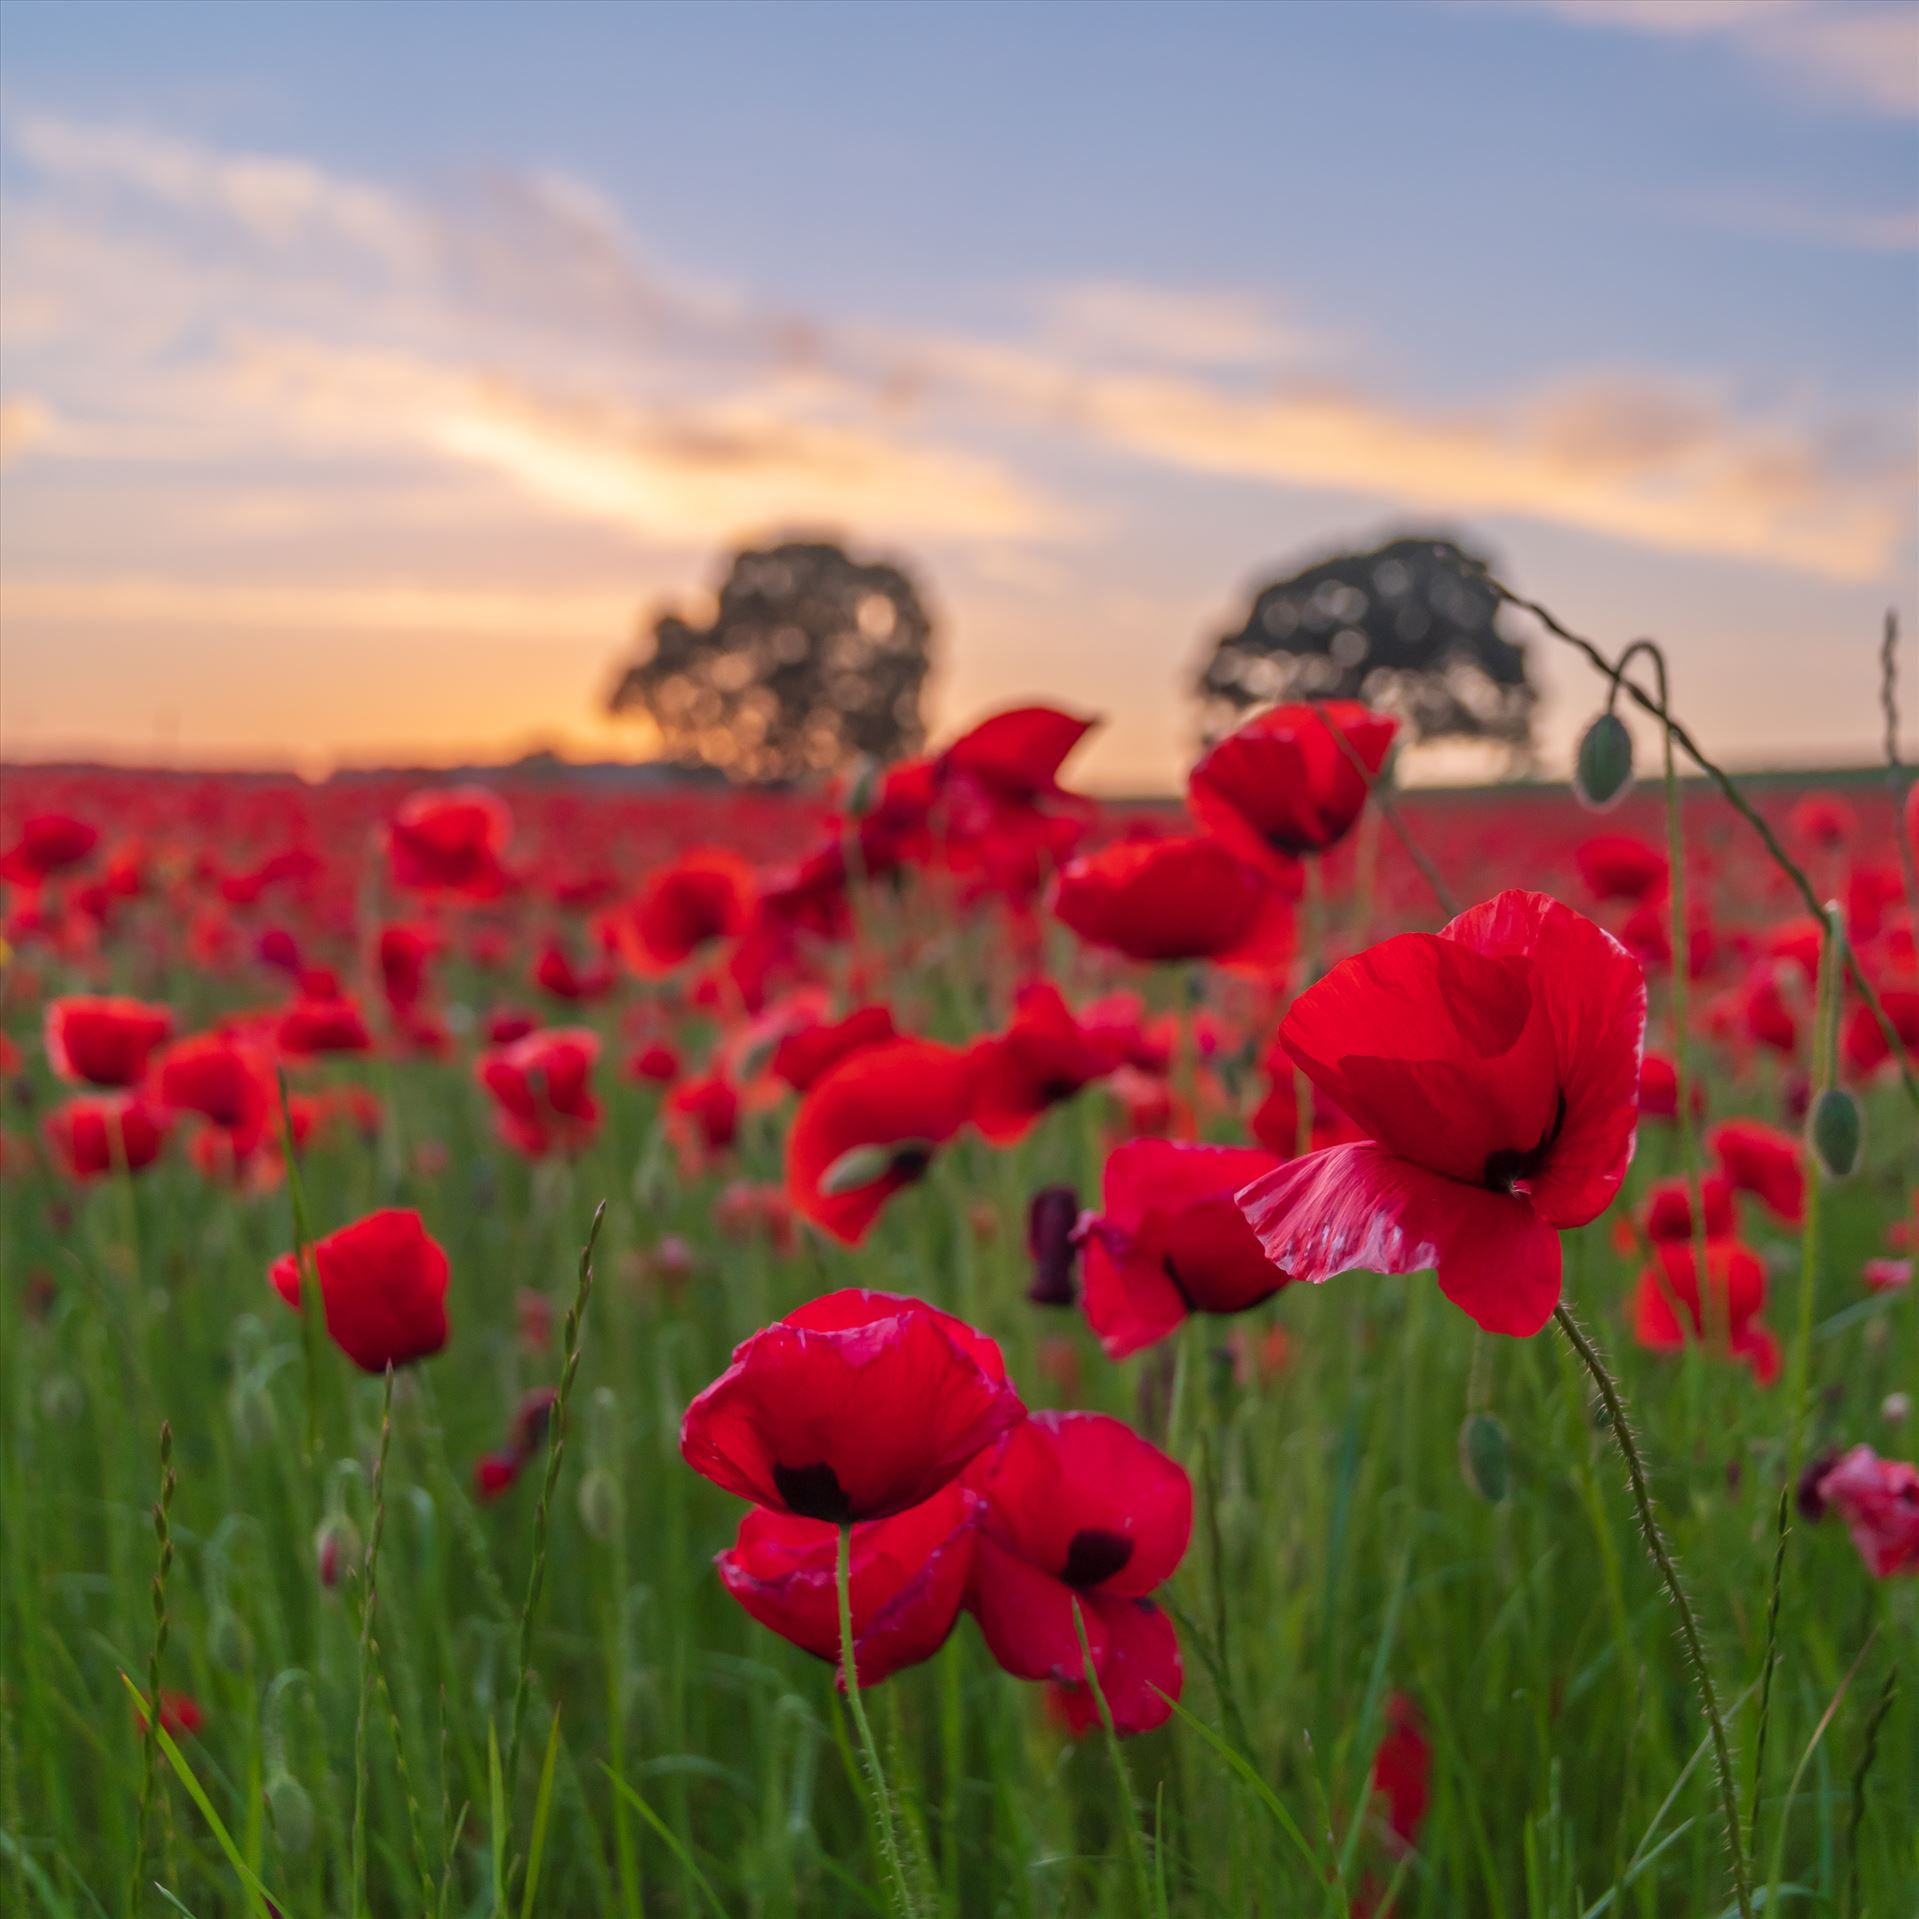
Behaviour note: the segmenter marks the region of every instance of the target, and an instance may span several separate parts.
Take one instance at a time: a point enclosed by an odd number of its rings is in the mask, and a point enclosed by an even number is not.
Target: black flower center
[[[1499,1148],[1486,1156],[1482,1176],[1484,1185],[1493,1191],[1510,1193],[1520,1183],[1531,1180],[1541,1171],[1563,1128],[1567,1110],[1565,1094],[1562,1089],[1558,1094],[1554,1119],[1550,1127],[1530,1149]]]
[[[1086,1528],[1076,1532],[1070,1543],[1062,1578],[1070,1586],[1084,1588],[1100,1584],[1122,1570],[1132,1557],[1133,1547],[1130,1539],[1102,1529]]]
[[[837,1524],[848,1523],[852,1517],[852,1502],[842,1487],[833,1468],[824,1462],[792,1467],[775,1462],[772,1469],[774,1483],[784,1503],[795,1515]]]

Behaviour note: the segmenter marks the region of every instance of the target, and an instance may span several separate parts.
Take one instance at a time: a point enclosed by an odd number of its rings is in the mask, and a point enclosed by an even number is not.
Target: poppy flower
[[[591,1089],[590,1076],[601,1045],[597,1033],[585,1028],[538,1030],[484,1053],[476,1064],[476,1076],[495,1103],[497,1124],[504,1142],[530,1158],[541,1158],[556,1150],[577,1151],[591,1140],[600,1122],[601,1108]]]
[[[1192,1488],[1184,1469],[1117,1419],[1097,1413],[1042,1412],[1017,1425],[969,1474],[967,1484],[985,1500],[968,1603],[997,1662],[1015,1677],[1054,1682],[1056,1704],[1075,1731],[1098,1724],[1097,1707],[1086,1684],[1078,1610],[1095,1675],[1119,1731],[1146,1731],[1166,1720],[1182,1684],[1177,1635],[1148,1596],[1177,1569],[1191,1536]]]
[[[128,998],[69,997],[50,1001],[45,1012],[45,1033],[48,1056],[55,1073],[63,1079],[112,1088],[132,1087],[144,1076],[151,1053],[168,1039],[172,1026],[171,1009]]]
[[[1199,761],[1189,776],[1188,801],[1195,818],[1241,856],[1267,867],[1288,886],[1297,886],[1300,856],[1325,852],[1345,837],[1359,816],[1397,730],[1396,722],[1354,700],[1284,705],[1260,713],[1220,739]]]
[[[1084,1253],[1084,1302],[1088,1319],[1109,1358],[1121,1359],[1171,1334],[1191,1312],[1229,1314],[1244,1311],[1270,1297],[1287,1281],[1266,1257],[1256,1233],[1235,1202],[1236,1193],[1275,1168],[1275,1157],[1263,1150],[1140,1138],[1114,1149],[1103,1172],[1103,1214],[1084,1218],[1078,1230]]]
[[[483,1454],[474,1464],[472,1482],[474,1496],[483,1503],[491,1503],[503,1497],[518,1480],[523,1464],[522,1456],[510,1449]]]
[[[1375,1755],[1372,1773],[1372,1791],[1382,1803],[1389,1828],[1401,1847],[1414,1847],[1431,1802],[1432,1752],[1418,1706],[1403,1693],[1392,1693],[1386,1701],[1387,1728]]]
[[[1610,1204],[1632,1155],[1647,1002],[1642,970],[1608,933],[1545,894],[1508,891],[1464,913],[1436,935],[1402,934],[1345,961],[1295,1000],[1279,1030],[1282,1047],[1367,1137],[1295,1159],[1246,1187],[1239,1199],[1270,1259],[1295,1279],[1316,1283],[1353,1268],[1400,1274],[1436,1267],[1441,1291],[1487,1330],[1527,1337],[1546,1323],[1561,1294],[1560,1230],[1589,1222]]]
[[[325,1055],[369,1052],[373,1041],[357,1006],[349,998],[335,997],[297,999],[282,1012],[274,1028],[275,1045],[289,1058],[307,1058]]]
[[[1757,1121],[1732,1119],[1711,1129],[1707,1145],[1735,1190],[1754,1196],[1785,1225],[1800,1225],[1804,1215],[1806,1177],[1801,1144],[1796,1138]]]
[[[428,986],[427,967],[441,945],[438,936],[432,929],[397,921],[381,927],[376,945],[376,961],[385,998],[396,1013],[413,1009],[426,994]]]
[[[964,779],[1010,805],[1026,805],[1059,793],[1058,770],[1086,733],[1099,724],[1097,720],[1040,705],[1004,710],[977,723],[935,758],[935,780]]]
[[[636,1081],[662,1086],[671,1085],[681,1074],[681,1059],[671,1046],[656,1040],[638,1046],[628,1058],[627,1075]]]
[[[99,832],[91,824],[67,814],[52,812],[30,816],[22,822],[18,840],[0,856],[0,878],[24,889],[36,889],[50,877],[83,862],[98,844]]]
[[[391,880],[400,889],[425,895],[480,901],[499,898],[509,881],[501,859],[512,829],[511,815],[498,796],[483,788],[469,786],[422,790],[407,798],[385,829]]]
[[[855,1054],[898,1038],[891,1010],[882,1005],[860,1007],[837,1022],[811,1022],[786,1031],[776,1045],[771,1062],[771,1073],[796,1091],[805,1093],[839,1062]]]
[[[377,1373],[435,1354],[449,1337],[445,1300],[450,1271],[446,1253],[425,1231],[419,1212],[387,1208],[341,1228],[314,1243],[309,1252],[317,1276],[326,1331],[348,1358],[365,1372]],[[301,1273],[293,1252],[275,1260],[269,1274],[276,1291],[297,1311],[301,1305]]]
[[[1672,1058],[1648,1050],[1642,1058],[1639,1088],[1639,1110],[1642,1118],[1676,1122],[1678,1114],[1678,1088],[1676,1067]],[[1689,1099],[1696,1118],[1703,1107],[1703,1092],[1696,1079],[1689,1089]]]
[[[1844,846],[1857,834],[1859,822],[1855,809],[1837,795],[1823,792],[1810,792],[1799,798],[1791,808],[1788,818],[1788,830],[1792,837],[1805,847],[1830,850]]]
[[[740,1094],[723,1073],[714,1073],[699,1079],[683,1081],[669,1094],[664,1108],[669,1131],[700,1156],[713,1156],[731,1146],[737,1134],[741,1105]]]
[[[1018,990],[1014,1018],[1003,1033],[980,1042],[976,1050],[972,1121],[987,1139],[1003,1144],[1020,1138],[1047,1109],[1072,1097],[1085,1086],[1110,1074],[1121,1062],[1124,1050],[1113,1034],[1081,1026],[1057,988],[1048,982],[1033,982]]]
[[[736,1348],[730,1368],[695,1398],[682,1421],[681,1451],[688,1464],[728,1492],[780,1513],[837,1524],[890,1517],[927,1500],[958,1477],[979,1452],[1025,1415],[996,1344],[967,1325],[913,1298],[854,1290],[825,1295],[752,1336]]]
[[[1749,1363],[1760,1384],[1771,1384],[1779,1370],[1777,1341],[1758,1320],[1766,1301],[1766,1268],[1757,1254],[1735,1240],[1721,1239],[1707,1244],[1705,1299],[1700,1286],[1695,1248],[1690,1240],[1667,1240],[1654,1243],[1655,1265],[1642,1270],[1636,1283],[1633,1304],[1634,1333],[1640,1344],[1654,1351],[1676,1351],[1689,1340],[1725,1339],[1728,1351]]]
[[[1071,862],[1058,876],[1051,895],[1053,913],[1086,943],[1149,963],[1207,959],[1228,968],[1265,973],[1283,970],[1294,952],[1294,915],[1283,890],[1213,837],[1185,836],[1123,841]]]
[[[174,1741],[197,1734],[204,1728],[205,1716],[202,1708],[193,1696],[184,1692],[162,1690],[159,1696],[159,1717],[161,1726]],[[136,1703],[133,1716],[139,1729],[144,1734],[149,1726],[146,1712]]]
[[[1686,1179],[1676,1178],[1658,1182],[1647,1192],[1642,1211],[1643,1228],[1647,1239],[1657,1242],[1690,1240],[1694,1230],[1691,1187]],[[1733,1189],[1730,1182],[1719,1174],[1705,1174],[1699,1182],[1704,1237],[1712,1241],[1730,1236],[1735,1222]]]
[[[1823,1506],[1837,1509],[1845,1519],[1854,1545],[1875,1577],[1888,1578],[1901,1573],[1919,1573],[1919,1468],[1910,1463],[1880,1459],[1870,1447],[1859,1445],[1842,1454],[1819,1478],[1815,1492]]]
[[[533,971],[534,982],[542,990],[568,1003],[579,1003],[604,996],[615,985],[615,975],[609,967],[577,968],[563,944],[553,939],[547,942],[540,952]]]
[[[1070,1186],[1049,1186],[1033,1194],[1028,1208],[1027,1245],[1034,1273],[1026,1298],[1033,1304],[1049,1306],[1072,1306],[1076,1296],[1074,1273],[1078,1251],[1076,1230],[1080,1211],[1077,1195]]]
[[[712,942],[736,937],[747,927],[753,904],[752,873],[743,861],[732,853],[701,849],[652,874],[634,904],[607,920],[607,932],[630,966],[645,975],[670,972]]]
[[[1843,1049],[1848,1064],[1862,1077],[1869,1075],[1895,1056],[1893,1048],[1872,1008],[1862,1002],[1851,1009],[1843,1028]],[[1881,988],[1877,997],[1905,1053],[1919,1059],[1919,989]]]
[[[274,1095],[268,1064],[257,1047],[226,1033],[209,1033],[172,1042],[153,1061],[150,1089],[161,1105],[201,1115],[219,1132],[235,1160],[243,1159],[259,1145],[271,1129]]]
[[[932,1656],[946,1642],[957,1620],[971,1573],[974,1538],[983,1502],[956,1481],[920,1504],[890,1517],[854,1526],[850,1543],[849,1594],[856,1679],[865,1688]],[[841,1655],[837,1576],[838,1526],[756,1507],[744,1514],[734,1544],[715,1558],[723,1586],[754,1619],[814,1656],[838,1665]]]
[[[1580,877],[1591,893],[1601,901],[1637,902],[1662,895],[1668,886],[1669,872],[1667,857],[1655,847],[1626,835],[1604,834],[1588,838],[1575,849],[1574,860]]]
[[[49,1115],[46,1126],[48,1140],[69,1176],[82,1181],[106,1177],[120,1170],[139,1172],[159,1157],[165,1139],[166,1115],[136,1094],[84,1096],[68,1100]]]
[[[891,1195],[923,1177],[937,1148],[958,1132],[970,1114],[975,1063],[970,1052],[927,1041],[903,1040],[857,1052],[824,1075],[804,1097],[789,1131],[786,1146],[786,1187],[795,1211],[844,1243],[858,1244]]]

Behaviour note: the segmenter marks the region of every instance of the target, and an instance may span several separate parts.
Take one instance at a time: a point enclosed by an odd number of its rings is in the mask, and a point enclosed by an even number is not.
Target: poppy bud
[[[1058,1185],[1040,1189],[1029,1203],[1027,1242],[1033,1265],[1033,1275],[1027,1297],[1032,1304],[1047,1306],[1071,1307],[1075,1300],[1075,1268],[1078,1250],[1073,1235],[1080,1211],[1076,1193],[1070,1186]]]
[[[1814,1103],[1808,1127],[1809,1143],[1824,1175],[1831,1181],[1843,1181],[1858,1171],[1863,1155],[1863,1117],[1856,1097],[1846,1088],[1832,1087],[1822,1092]]]
[[[891,1175],[901,1163],[930,1156],[934,1142],[922,1140],[897,1140],[858,1145],[839,1155],[820,1176],[817,1189],[824,1197],[837,1198],[875,1184]]]
[[[316,1570],[321,1584],[328,1589],[336,1588],[357,1562],[361,1548],[358,1535],[350,1520],[344,1514],[334,1513],[324,1519],[316,1530],[314,1540]]]
[[[1458,1451],[1461,1474],[1469,1489],[1485,1503],[1497,1504],[1504,1501],[1510,1489],[1509,1445],[1504,1426],[1494,1415],[1484,1412],[1469,1414],[1460,1429]]]
[[[1634,780],[1633,743],[1629,730],[1616,714],[1606,710],[1593,721],[1580,740],[1575,763],[1574,792],[1581,804],[1593,811],[1606,811],[1625,797]]]
[[[578,1508],[582,1526],[590,1537],[601,1542],[609,1541],[620,1528],[622,1499],[618,1483],[605,1467],[594,1466],[581,1477],[577,1494]]]
[[[269,1815],[283,1852],[292,1857],[304,1856],[312,1844],[315,1828],[314,1810],[310,1796],[292,1775],[283,1771],[275,1775],[267,1784],[265,1794]]]
[[[230,1673],[244,1673],[251,1664],[253,1651],[251,1634],[237,1613],[229,1604],[218,1603],[213,1611],[208,1628],[208,1651],[215,1665]]]

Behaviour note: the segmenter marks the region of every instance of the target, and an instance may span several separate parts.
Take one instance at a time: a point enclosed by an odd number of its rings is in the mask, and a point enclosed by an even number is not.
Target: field
[[[1909,830],[1885,781],[1759,782],[1750,799],[1823,903],[1822,920],[1726,797],[1700,780],[1680,788],[1687,963],[1674,978],[1666,797],[1654,777],[1602,818],[1564,792],[1350,794],[1297,830],[1329,844],[1098,890],[1068,862],[1139,859],[1190,828],[1170,808],[1098,808],[1070,794],[1074,721],[1029,715],[827,799],[511,780],[481,798],[389,780],[285,781],[14,768],[5,781],[4,1410],[0,1904],[14,1914],[1017,1914],[1649,1919],[1756,1911],[1908,1918],[1919,1906],[1918,1542],[1915,1448],[1915,1116],[1908,1083],[1846,956],[1909,1048],[1919,1041]],[[1508,1331],[1503,1240],[1443,1292],[1429,1273],[1278,1282],[1230,1194],[1265,1174],[1267,1244],[1327,1247],[1284,1169],[1368,1131],[1276,1038],[1290,1003],[1341,961],[1511,888],[1549,894],[1623,943],[1546,921],[1648,1002],[1604,1123],[1638,1124],[1629,1169],[1583,1224],[1548,1214],[1550,1162],[1589,1089],[1561,1060],[1558,1118],[1465,1194],[1563,1251],[1564,1302],[1617,1381],[1690,1612],[1646,1551],[1613,1425],[1549,1297]],[[735,1604],[715,1567],[750,1507],[681,1457],[681,1420],[743,1340],[846,1287],[923,1299],[993,1338],[1023,1405],[1112,1414],[1139,1436],[1020,1492],[1002,1439],[976,1437],[933,1548],[904,1537],[920,1508],[854,1489],[926,1451],[950,1391],[1005,1393],[963,1343],[908,1313],[947,1370],[791,1385],[832,1468],[788,1458],[747,1581],[810,1651]],[[1366,1028],[1394,1064],[1371,1135],[1405,1125],[1415,1083],[1442,1155],[1518,1092],[1423,1060],[1428,1028],[1529,1018],[1562,988],[1560,947],[1439,975],[1431,1004]],[[1153,1157],[1108,1158],[1154,1136],[1246,1148],[1194,1235],[1225,1290],[1147,1255]],[[851,1514],[857,1661],[902,1660],[852,1714],[835,1683],[837,1517]],[[324,1243],[383,1209],[412,1209],[447,1263],[442,1339],[430,1249]],[[1354,775],[1303,717],[1295,773],[1317,805]],[[1718,1753],[1686,1642],[1694,1620],[1725,1738]],[[92,1015],[70,1002],[107,994],[168,1016]],[[1064,1568],[1021,1541],[1072,1529]]]

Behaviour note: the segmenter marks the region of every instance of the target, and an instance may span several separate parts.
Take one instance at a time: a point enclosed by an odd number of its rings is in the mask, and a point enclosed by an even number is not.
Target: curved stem
[[[1715,1685],[1695,1615],[1654,1510],[1645,1468],[1615,1383],[1600,1353],[1562,1301],[1555,1309],[1554,1317],[1590,1376],[1627,1469],[1631,1492],[1645,1544],[1678,1615],[1682,1642],[1698,1688],[1708,1724],[1727,1833],[1736,1901],[1742,1919],[1752,1919],[1753,1907],[1728,1739]]]
[[[918,1911],[905,1867],[880,1755],[863,1704],[856,1667],[851,1604],[851,1523],[839,1526],[836,1578],[841,1650],[841,1676],[868,1775],[875,1832],[892,1879],[897,1909],[909,1919]]]

